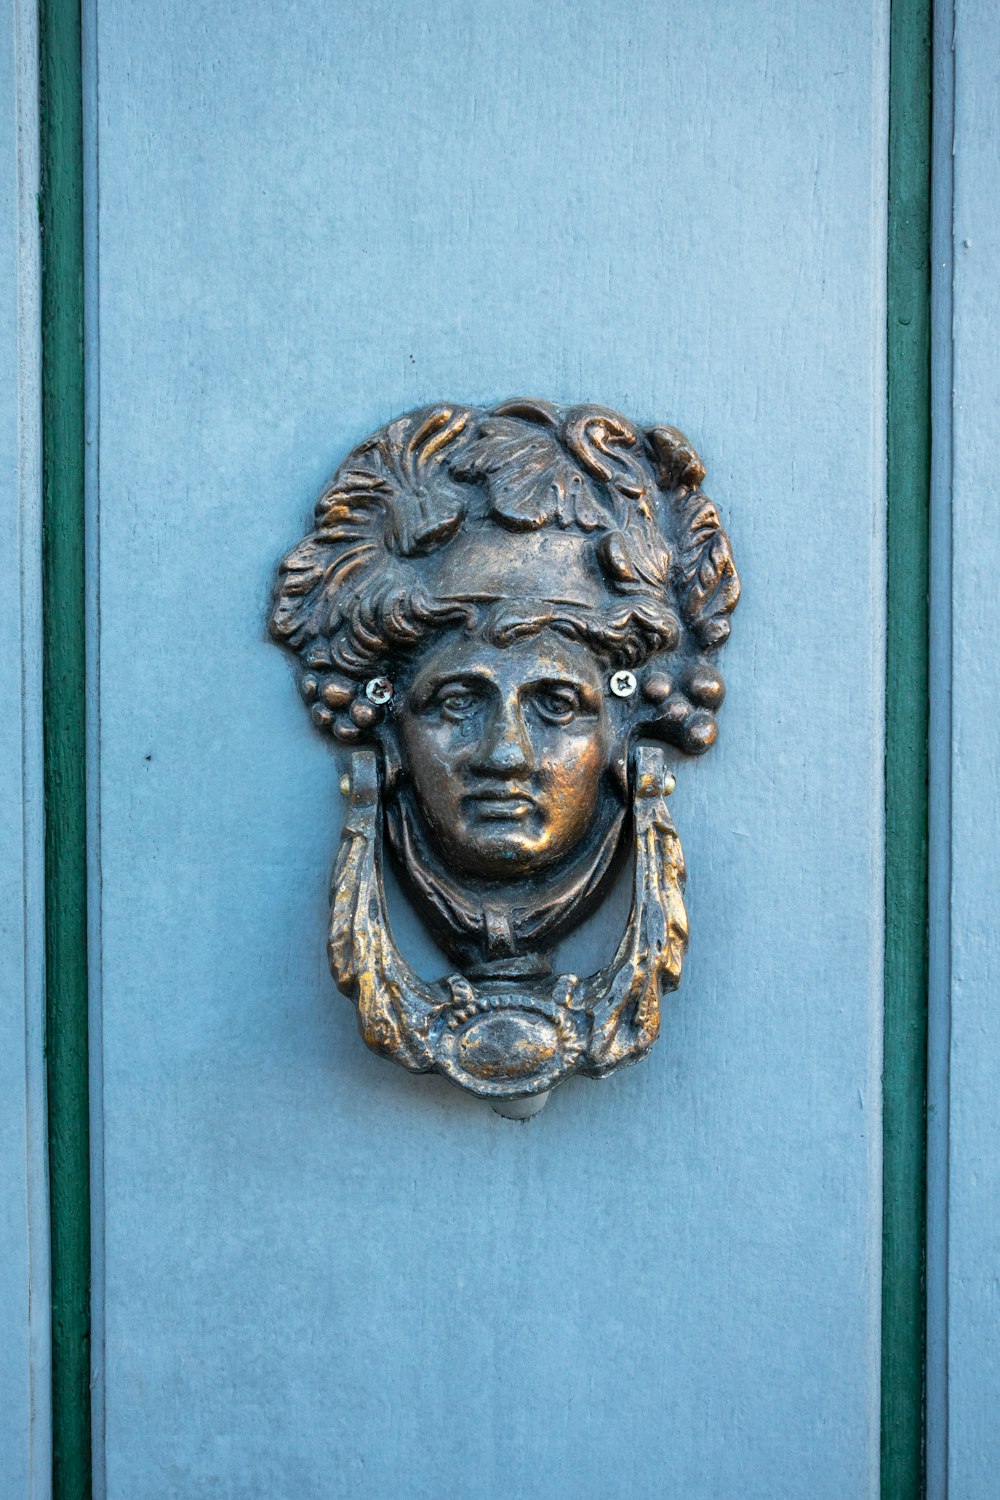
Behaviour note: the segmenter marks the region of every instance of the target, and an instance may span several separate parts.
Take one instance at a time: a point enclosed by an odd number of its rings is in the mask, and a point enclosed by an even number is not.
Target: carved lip
[[[510,789],[481,789],[467,794],[463,800],[474,805],[475,812],[482,818],[492,821],[521,820],[535,810],[538,805],[536,798],[520,790]]]

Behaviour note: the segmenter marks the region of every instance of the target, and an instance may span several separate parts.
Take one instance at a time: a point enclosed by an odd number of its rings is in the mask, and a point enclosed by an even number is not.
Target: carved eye
[[[575,690],[567,686],[552,685],[538,689],[533,697],[534,706],[543,719],[554,724],[567,724],[575,717],[580,707],[579,696]]]
[[[445,718],[456,720],[461,720],[468,717],[476,708],[478,700],[477,695],[469,689],[456,686],[444,689],[436,696],[435,705]]]

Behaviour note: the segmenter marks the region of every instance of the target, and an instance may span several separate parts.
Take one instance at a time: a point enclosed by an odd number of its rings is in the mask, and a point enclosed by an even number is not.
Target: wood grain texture
[[[42,715],[40,672],[41,496],[39,457],[40,399],[37,58],[37,26],[33,4],[7,7],[0,28],[0,308],[0,614],[4,622],[4,648],[0,656],[0,1148],[0,1497],[4,1500],[46,1500],[50,1493],[49,1302],[45,1153]]]
[[[1000,1193],[1000,1021],[996,999],[1000,940],[997,923],[998,863],[996,832],[1000,816],[1000,770],[995,743],[1000,704],[994,647],[1000,623],[995,584],[1000,545],[991,499],[1000,462],[1000,438],[996,418],[1000,386],[1000,281],[1000,239],[995,208],[1000,192],[1000,96],[997,85],[1000,50],[1000,12],[983,0],[957,0],[955,7],[954,142],[952,560],[952,737],[950,1150],[948,1262],[948,1493],[957,1500],[985,1500],[996,1493],[1000,1456],[997,1410],[1000,1399],[1000,1346],[997,1341],[1000,1228],[996,1207]]]
[[[886,51],[882,6],[857,0],[827,10],[776,0],[730,3],[557,4],[205,4],[177,13],[144,1],[99,7],[101,600],[103,968],[107,1495],[120,1500],[174,1493],[233,1497],[654,1497],[838,1500],[877,1493],[880,1192]],[[437,398],[480,403],[518,393],[596,401],[685,428],[703,454],[746,581],[720,743],[703,764],[681,764],[672,809],[688,858],[692,953],[646,1065],[599,1084],[571,1081],[533,1123],[503,1121],[438,1080],[408,1076],[358,1048],[352,1011],[324,972],[325,888],[337,837],[337,773],[263,627],[272,561],[294,542],[323,483],[352,444],[395,413]],[[585,972],[610,955],[621,929],[607,925],[558,959]],[[412,962],[433,976],[439,962],[400,912]]]
[[[882,1500],[920,1500],[923,1488],[925,1145],[927,1021],[928,617],[930,453],[931,0],[895,0],[891,7],[889,119],[887,502],[886,801],[885,831],[886,913],[883,1107]]]

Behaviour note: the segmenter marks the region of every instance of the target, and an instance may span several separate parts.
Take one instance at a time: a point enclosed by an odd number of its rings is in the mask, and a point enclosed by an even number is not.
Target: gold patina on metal
[[[356,447],[316,503],[314,530],[281,564],[271,614],[271,634],[299,657],[301,690],[316,726],[353,750],[340,788],[349,801],[331,887],[330,966],[340,989],[355,1002],[365,1043],[415,1072],[435,1071],[515,1117],[535,1112],[555,1085],[575,1072],[601,1077],[644,1056],[659,1034],[662,995],[678,987],[687,940],[683,854],[665,802],[675,783],[663,746],[698,755],[712,745],[725,686],[716,664],[740,590],[729,541],[701,485],[705,469],[685,436],[672,426],[638,427],[608,409],[516,399],[488,410],[442,404],[404,415]],[[595,908],[630,851],[634,865],[632,910],[613,962],[589,977],[553,973],[548,953],[559,939]],[[458,970],[435,983],[420,979],[402,957],[392,936],[382,887],[383,840],[433,933]]]

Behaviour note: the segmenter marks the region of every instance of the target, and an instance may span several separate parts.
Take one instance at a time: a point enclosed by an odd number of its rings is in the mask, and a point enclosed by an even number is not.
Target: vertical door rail
[[[927,1021],[928,823],[930,406],[931,58],[932,0],[891,0],[890,23],[887,387],[887,586],[885,850],[886,935],[884,1000],[881,1500],[918,1500],[923,1491]]]
[[[83,267],[84,263],[81,17],[79,0],[42,0],[39,11],[42,280],[43,686],[44,717],[46,1040],[51,1237],[53,1500],[87,1500],[91,1492],[89,1259],[90,1255],[87,963],[87,869],[85,763],[85,592]]]

